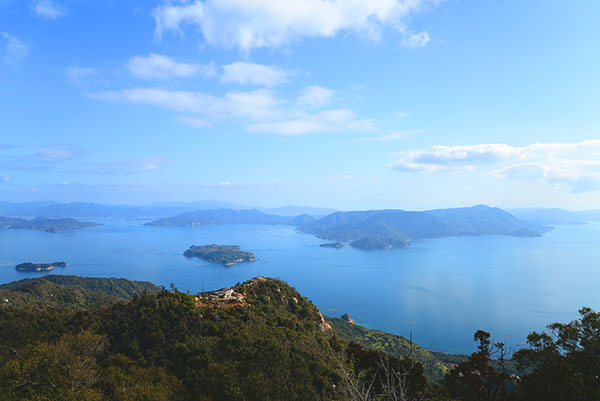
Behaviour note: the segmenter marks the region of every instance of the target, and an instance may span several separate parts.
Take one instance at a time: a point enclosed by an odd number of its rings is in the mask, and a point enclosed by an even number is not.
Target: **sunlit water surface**
[[[173,283],[181,291],[197,292],[229,286],[259,275],[281,278],[296,288],[326,314],[334,316],[349,313],[360,325],[406,336],[412,331],[414,341],[430,349],[451,352],[473,352],[472,335],[478,329],[489,331],[498,339],[511,335],[509,343],[514,346],[523,342],[529,331],[542,329],[550,322],[573,320],[582,305],[600,309],[600,224],[561,226],[539,238],[518,238],[502,236],[460,237],[415,241],[408,248],[383,251],[365,251],[351,248],[335,249],[318,247],[323,241],[313,236],[300,233],[290,226],[234,225],[188,228],[176,227],[146,227],[138,221],[116,220],[98,220],[104,226],[55,234],[25,230],[0,230],[0,282],[4,283],[29,277],[40,277],[43,273],[17,272],[14,267],[17,263],[67,261],[68,267],[52,273],[104,277],[120,277],[136,280],[147,280],[166,287]],[[242,249],[255,253],[259,261],[226,267],[183,257],[182,253],[192,244],[199,245],[210,243],[242,245]]]

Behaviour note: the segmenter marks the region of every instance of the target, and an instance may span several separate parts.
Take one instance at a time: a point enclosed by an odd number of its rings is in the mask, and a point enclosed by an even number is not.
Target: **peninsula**
[[[50,271],[57,267],[67,267],[67,264],[65,262],[43,263],[38,264],[28,262],[24,263],[21,263],[14,268],[19,271],[38,271],[36,272]]]
[[[83,222],[70,218],[54,219],[41,217],[31,220],[27,220],[19,218],[1,217],[0,215],[0,228],[11,229],[43,230],[52,233],[57,233],[73,229],[77,229],[97,226],[102,224],[91,222]]]
[[[256,257],[253,253],[242,251],[239,245],[225,245],[209,244],[211,245],[196,246],[192,246],[184,252],[184,256],[189,257],[197,257],[208,262],[218,264],[225,266],[231,266],[237,263],[255,261]]]

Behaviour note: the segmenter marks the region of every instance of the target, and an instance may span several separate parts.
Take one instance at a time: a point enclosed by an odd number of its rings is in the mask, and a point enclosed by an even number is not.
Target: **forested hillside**
[[[514,357],[521,374],[513,375],[507,365],[508,349],[504,344],[492,342],[489,333],[479,331],[474,335],[478,351],[451,367],[437,356],[397,336],[362,328],[337,319],[326,321],[312,303],[284,282],[274,279],[256,278],[231,288],[236,297],[223,299],[159,289],[151,284],[117,279],[94,279],[60,276],[48,276],[39,279],[25,280],[0,286],[0,400],[153,400],[466,400],[580,400],[587,401],[598,400],[600,395],[598,351],[600,347],[600,314],[582,308],[580,320],[568,323],[549,326],[554,335],[533,332],[529,337],[530,347],[517,352]],[[426,376],[440,378],[445,371],[442,381],[426,380]]]

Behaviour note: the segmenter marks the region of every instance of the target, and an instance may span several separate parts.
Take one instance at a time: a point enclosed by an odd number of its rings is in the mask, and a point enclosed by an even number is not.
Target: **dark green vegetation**
[[[451,362],[441,360],[437,354],[427,350],[413,343],[406,338],[377,330],[368,329],[364,327],[349,322],[341,318],[336,318],[326,317],[327,322],[331,324],[332,328],[342,337],[350,341],[357,343],[366,348],[381,351],[394,356],[404,358],[409,357],[419,362],[423,365],[425,375],[431,383],[441,380],[450,369]],[[447,358],[455,357],[448,353]],[[467,358],[463,355],[457,357]]]
[[[63,268],[67,266],[66,262],[56,262],[48,264],[43,263],[39,264],[31,263],[27,262],[25,263],[21,263],[14,268],[19,271],[48,271],[52,270],[56,267],[63,267]]]
[[[199,303],[195,297],[176,291],[161,290],[151,284],[112,279],[88,279],[64,276],[49,276],[26,280],[0,286],[0,400],[149,400],[392,400],[533,401],[576,400],[591,401],[600,399],[599,373],[600,315],[584,308],[578,321],[548,326],[552,334],[533,333],[528,337],[530,348],[516,352],[514,357],[523,373],[517,378],[504,365],[506,346],[490,341],[490,334],[479,330],[474,338],[478,344],[477,351],[449,370],[440,383],[427,383],[424,373],[440,365],[428,352],[399,337],[364,329],[340,319],[330,319],[333,331],[312,303],[282,281],[271,279],[257,279],[236,285],[233,289],[244,296],[246,302],[232,306]],[[345,338],[361,340],[367,348]],[[433,364],[423,366],[416,358]]]
[[[66,231],[67,230],[98,226],[99,224],[91,222],[82,222],[71,218],[53,219],[40,217],[32,220],[27,220],[18,218],[0,217],[0,228],[11,229],[19,229],[42,230],[53,233]]]
[[[255,209],[243,210],[219,209],[217,210],[207,210],[184,213],[171,217],[161,219],[146,223],[144,225],[155,226],[201,226],[212,225],[235,224],[290,224],[294,225],[305,224],[315,219],[307,215],[303,215],[296,217],[290,217],[267,214]]]
[[[544,229],[538,226],[530,227],[503,210],[482,205],[472,207],[452,209],[442,209],[419,212],[396,210],[377,210],[371,211],[337,212],[304,226],[300,228],[303,232],[313,234],[320,238],[332,240],[349,242],[360,241],[368,244],[367,248],[384,248],[389,245],[394,246],[405,246],[407,241],[425,238],[435,238],[451,236],[504,235],[529,236],[539,236]]]
[[[160,289],[150,282],[143,282],[112,278],[85,278],[76,276],[58,275],[47,275],[41,278],[31,279],[25,279],[0,286],[1,305],[6,308],[31,308],[35,309],[56,308],[71,310],[90,307],[98,307],[128,300],[136,293],[140,294],[145,291],[149,294],[157,293]]]
[[[587,401],[600,400],[600,313],[595,312],[588,308],[583,308],[579,311],[580,318],[567,324],[555,323],[548,326],[548,332],[540,333],[531,333],[528,337],[528,342],[531,348],[518,351],[514,357],[520,369],[531,373],[524,376],[520,383],[521,400],[541,400],[548,401],[571,400]]]
[[[100,307],[90,303],[89,291],[98,287],[113,287],[102,278],[92,284],[83,278],[81,288],[72,280],[65,280],[65,286],[43,279],[11,283],[2,295],[12,297],[0,306],[0,386],[0,400],[337,400],[347,399],[347,377],[359,378],[377,371],[380,354],[349,343],[333,334],[314,305],[285,283],[274,279],[254,280],[234,287],[247,301],[245,305],[230,307],[198,304],[193,296],[174,291],[163,290],[151,295],[148,291],[137,293],[130,302],[107,303]],[[390,364],[411,366],[411,373],[405,376],[413,384],[411,394],[424,391],[426,383],[419,366],[407,360],[390,359]],[[58,288],[51,285],[59,285],[64,304],[55,301]],[[38,285],[50,289],[29,291],[29,287]],[[72,302],[77,294],[83,294],[84,302]],[[35,305],[28,301],[36,297]]]
[[[226,266],[230,266],[240,262],[256,261],[255,255],[249,252],[241,251],[240,246],[234,245],[225,245],[209,244],[211,245],[196,246],[192,246],[184,252],[184,256],[189,257],[197,257],[209,262]]]

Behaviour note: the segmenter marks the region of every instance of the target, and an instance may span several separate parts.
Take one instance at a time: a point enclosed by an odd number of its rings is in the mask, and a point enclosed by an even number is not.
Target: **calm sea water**
[[[333,249],[318,247],[323,241],[287,226],[237,225],[186,228],[174,227],[145,227],[138,221],[102,220],[103,226],[54,234],[28,230],[0,230],[0,282],[4,283],[28,277],[38,277],[44,274],[18,272],[13,268],[17,263],[66,261],[69,266],[52,273],[104,277],[121,277],[136,280],[147,280],[168,287],[171,282],[180,290],[193,292],[222,288],[259,275],[282,278],[309,298],[326,314],[334,316],[349,313],[360,325],[406,336],[412,331],[414,341],[427,348],[440,351],[471,353],[475,347],[471,337],[477,329],[488,330],[497,340],[510,336],[509,343],[514,346],[523,342],[529,331],[542,329],[551,322],[573,320],[582,305],[600,310],[600,224],[561,226],[540,238],[517,238],[500,236],[460,237],[416,241],[408,248],[383,251],[363,251],[351,248]],[[238,244],[257,255],[259,261],[226,267],[183,257],[182,253],[192,244],[200,245],[209,243]]]

